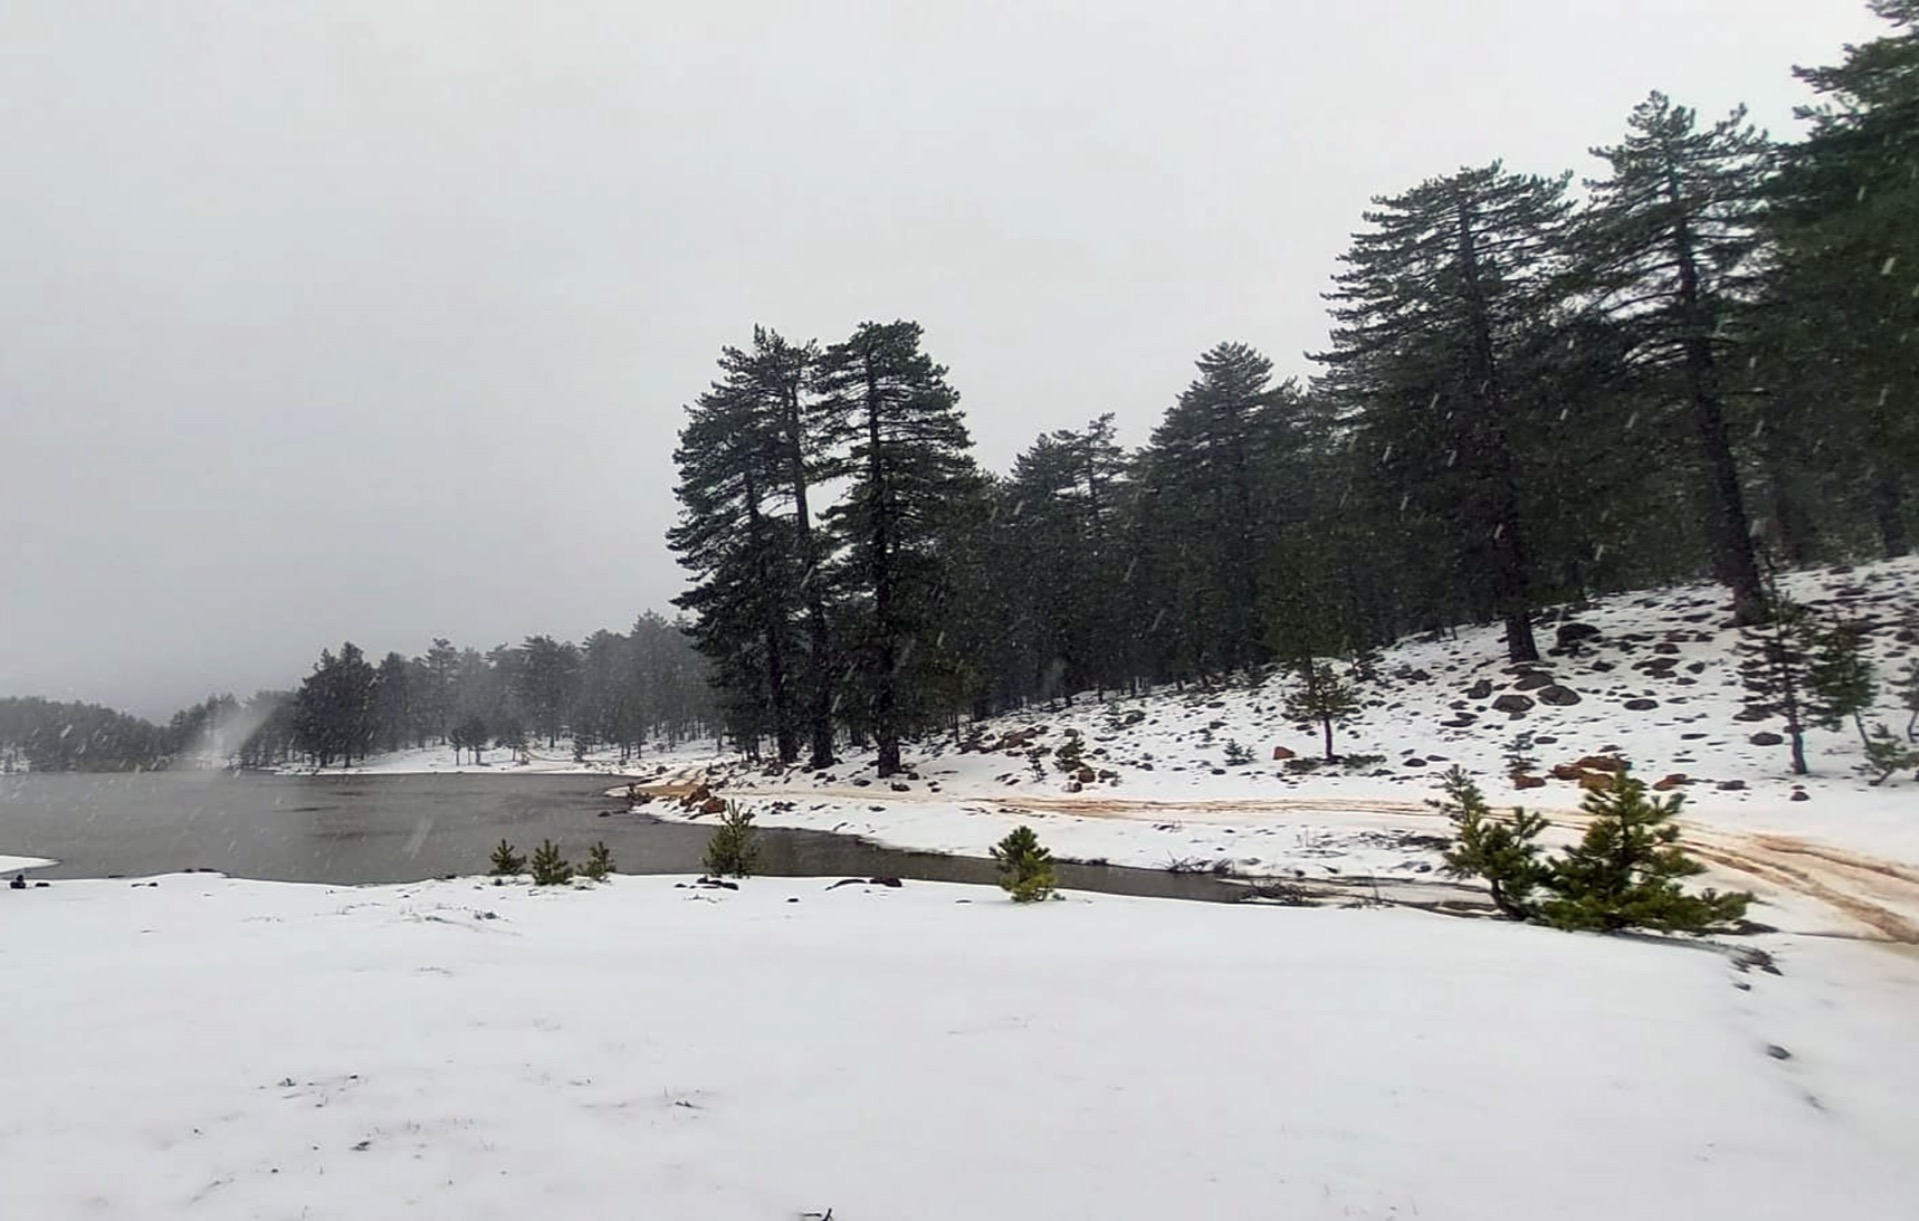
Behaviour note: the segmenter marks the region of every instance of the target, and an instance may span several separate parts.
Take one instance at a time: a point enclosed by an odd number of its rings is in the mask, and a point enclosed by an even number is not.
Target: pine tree
[[[604,841],[599,841],[592,846],[585,862],[580,871],[583,876],[594,882],[605,882],[614,871],[615,864],[610,850]]]
[[[1919,346],[1911,341],[1919,322],[1919,121],[1919,4],[1912,0],[1871,0],[1872,11],[1895,28],[1890,35],[1848,49],[1842,64],[1794,70],[1821,98],[1797,113],[1812,126],[1804,141],[1784,147],[1770,220],[1776,263],[1768,281],[1772,333],[1784,335],[1778,380],[1786,391],[1797,390],[1792,426],[1818,437],[1833,476],[1866,492],[1866,508],[1887,556],[1907,555],[1911,546],[1908,486],[1919,461],[1919,425],[1913,399],[1919,391]]]
[[[559,847],[550,839],[545,839],[536,849],[529,863],[529,868],[534,886],[552,886],[565,885],[573,879],[574,870],[561,853]]]
[[[1510,173],[1498,163],[1433,180],[1399,196],[1376,198],[1365,219],[1372,228],[1355,236],[1330,298],[1335,326],[1332,350],[1317,358],[1329,365],[1325,388],[1344,402],[1366,450],[1376,456],[1376,477],[1409,508],[1416,496],[1427,523],[1469,582],[1476,605],[1504,620],[1511,660],[1538,660],[1531,624],[1532,570],[1522,509],[1524,476],[1513,439],[1519,403],[1535,371],[1528,366],[1540,325],[1558,305],[1561,237],[1570,205],[1564,195],[1569,176],[1551,179]]]
[[[1541,859],[1537,838],[1548,826],[1544,819],[1515,806],[1509,823],[1495,820],[1478,786],[1456,765],[1442,778],[1446,799],[1433,803],[1455,823],[1455,839],[1444,855],[1448,874],[1460,878],[1481,878],[1488,882],[1495,907],[1510,919],[1531,920],[1538,914],[1534,896],[1553,874],[1549,865]]]
[[[814,380],[823,420],[822,443],[834,458],[826,473],[849,482],[847,494],[822,517],[842,555],[835,569],[835,585],[846,614],[846,647],[856,707],[849,711],[873,737],[880,777],[901,771],[901,739],[936,715],[931,679],[951,663],[946,632],[954,623],[949,598],[955,573],[943,542],[985,512],[985,485],[970,457],[971,441],[945,370],[923,353],[917,322],[863,323],[848,340],[831,346],[820,356]]]
[[[1021,825],[988,850],[999,874],[999,884],[1018,904],[1042,901],[1052,896],[1057,884],[1055,867],[1050,851],[1040,844],[1030,827]]]
[[[491,856],[491,875],[496,876],[513,876],[525,872],[528,860],[522,855],[517,853],[504,838],[495,848]]]
[[[1357,691],[1352,683],[1341,677],[1328,661],[1305,656],[1288,662],[1288,669],[1296,681],[1284,694],[1284,709],[1290,720],[1319,723],[1322,731],[1325,760],[1336,761],[1333,745],[1333,727],[1349,722],[1360,712],[1360,706]]]
[[[1553,896],[1539,906],[1539,915],[1548,923],[1567,930],[1621,931],[1630,927],[1700,935],[1732,928],[1743,918],[1752,895],[1742,893],[1722,894],[1710,888],[1697,895],[1686,894],[1678,883],[1705,870],[1678,846],[1680,830],[1672,821],[1684,802],[1678,792],[1665,799],[1649,798],[1645,783],[1619,772],[1609,788],[1589,793],[1581,807],[1590,820],[1582,841],[1553,862],[1547,884]]]
[[[1807,671],[1807,686],[1812,697],[1812,723],[1823,729],[1838,730],[1848,719],[1855,725],[1863,744],[1871,745],[1862,717],[1872,706],[1876,693],[1876,682],[1872,667],[1864,651],[1862,632],[1857,624],[1841,620],[1815,632],[1815,646]]]
[[[1764,588],[1751,539],[1745,496],[1726,423],[1728,349],[1737,333],[1730,325],[1737,308],[1755,295],[1760,220],[1772,150],[1766,138],[1746,123],[1743,107],[1710,128],[1698,128],[1695,113],[1656,92],[1631,113],[1628,133],[1620,144],[1591,150],[1608,164],[1609,177],[1587,181],[1592,203],[1579,220],[1577,241],[1582,285],[1632,334],[1632,359],[1664,401],[1681,406],[1690,417],[1705,478],[1705,496],[1717,578],[1732,592],[1736,620],[1754,623],[1763,612]]]
[[[715,877],[735,876],[744,878],[755,873],[758,867],[759,851],[753,813],[735,802],[727,801],[720,823],[711,837],[704,855],[703,866],[708,874]]]
[[[1819,714],[1811,690],[1812,655],[1817,643],[1817,632],[1808,611],[1779,592],[1775,584],[1769,583],[1759,623],[1746,627],[1739,648],[1745,656],[1740,665],[1741,678],[1750,699],[1784,718],[1791,755],[1791,772],[1796,775],[1808,775],[1804,746],[1805,728],[1818,722]]]

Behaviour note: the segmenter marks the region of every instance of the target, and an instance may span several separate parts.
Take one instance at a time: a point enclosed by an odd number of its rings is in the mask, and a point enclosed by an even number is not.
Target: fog
[[[1742,99],[1778,135],[1807,94],[1788,74],[1880,29],[1849,0],[1377,0],[1347,4],[970,2],[661,4],[12,0],[0,9],[0,229],[0,692],[91,699],[155,716],[212,691],[292,685],[324,644],[418,652],[437,634],[483,648],[539,631],[574,637],[668,604],[682,580],[661,539],[674,514],[671,453],[682,407],[709,382],[720,345],[746,341],[755,322],[831,342],[863,319],[917,318],[962,395],[985,463],[1000,469],[1039,432],[1115,411],[1126,443],[1140,444],[1208,345],[1243,339],[1300,375],[1326,334],[1321,293],[1368,197],[1499,156],[1515,169],[1594,171],[1586,147],[1619,138],[1629,109],[1656,87],[1714,117]]]

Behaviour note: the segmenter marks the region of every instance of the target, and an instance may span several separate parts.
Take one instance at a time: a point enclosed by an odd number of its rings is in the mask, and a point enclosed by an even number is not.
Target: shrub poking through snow
[[[570,863],[562,856],[558,847],[551,839],[545,839],[538,847],[531,858],[530,869],[534,886],[554,886],[563,885],[571,881],[574,871]]]
[[[1809,668],[1809,685],[1819,704],[1813,722],[1823,729],[1838,730],[1850,719],[1864,744],[1870,747],[1870,739],[1863,720],[1865,712],[1872,707],[1876,694],[1876,681],[1871,664],[1864,652],[1863,635],[1857,624],[1841,621],[1832,624],[1817,634],[1817,649]]]
[[[1510,821],[1495,820],[1477,786],[1456,766],[1444,778],[1446,798],[1436,804],[1452,818],[1456,828],[1454,844],[1445,854],[1447,869],[1455,877],[1478,877],[1488,882],[1495,907],[1511,918],[1546,923],[1566,930],[1619,931],[1632,928],[1699,934],[1729,930],[1744,917],[1751,895],[1708,890],[1696,895],[1681,890],[1680,881],[1705,869],[1678,846],[1679,829],[1672,821],[1684,801],[1679,793],[1664,799],[1651,797],[1644,783],[1621,771],[1604,788],[1588,794],[1581,807],[1591,820],[1581,842],[1555,859],[1543,859],[1536,841],[1548,823],[1516,806]]]
[[[610,850],[603,840],[593,845],[580,871],[583,876],[594,882],[603,882],[614,872],[615,864]]]
[[[1524,920],[1534,918],[1533,897],[1551,871],[1541,858],[1537,838],[1547,825],[1545,819],[1515,806],[1511,821],[1499,821],[1491,812],[1480,790],[1461,768],[1454,766],[1443,776],[1444,800],[1432,803],[1449,815],[1456,827],[1454,844],[1444,855],[1447,871],[1456,878],[1482,878],[1488,883],[1495,908],[1510,918]]]
[[[496,877],[515,876],[525,872],[527,864],[526,858],[514,850],[512,846],[503,838],[499,845],[495,847],[491,855],[491,875]]]
[[[1634,928],[1698,934],[1729,930],[1743,918],[1752,896],[1744,893],[1722,894],[1710,888],[1697,895],[1684,893],[1679,880],[1701,874],[1705,867],[1678,847],[1679,829],[1672,821],[1685,800],[1678,792],[1663,799],[1651,797],[1645,784],[1623,772],[1616,774],[1608,788],[1589,793],[1581,807],[1591,818],[1582,841],[1553,862],[1547,886],[1552,896],[1539,909],[1545,921],[1562,929],[1612,931]]]
[[[1253,751],[1236,740],[1229,740],[1224,747],[1224,759],[1228,767],[1237,767],[1250,765],[1254,762],[1256,757]]]
[[[999,874],[999,884],[1016,902],[1026,903],[1044,900],[1051,896],[1056,887],[1055,867],[1050,851],[1041,845],[1030,827],[1022,824],[989,850]]]
[[[1064,739],[1054,754],[1055,766],[1062,772],[1070,774],[1075,773],[1084,766],[1083,751],[1083,742],[1077,729],[1068,728],[1064,734]]]
[[[720,822],[709,841],[703,863],[707,872],[714,877],[748,877],[756,871],[758,860],[757,831],[752,825],[754,815],[736,802],[727,801]]]

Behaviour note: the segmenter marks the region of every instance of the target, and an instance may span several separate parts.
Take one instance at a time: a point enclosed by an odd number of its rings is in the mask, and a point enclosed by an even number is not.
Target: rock
[[[1401,761],[1400,766],[1408,768],[1423,768],[1427,766],[1427,762],[1424,758],[1416,757],[1412,757]]]
[[[1734,779],[1719,782],[1716,787],[1721,791],[1745,791],[1748,786],[1744,780]]]
[[[890,784],[890,790],[896,792],[911,792],[911,785],[902,781],[895,781]]]
[[[1793,1054],[1787,1049],[1777,1044],[1769,1044],[1766,1049],[1768,1055],[1773,1059],[1783,1061],[1791,1059]]]
[[[1073,777],[1082,785],[1094,783],[1098,778],[1097,772],[1091,766],[1081,766]]]
[[[724,800],[716,796],[710,796],[699,807],[699,812],[703,815],[723,814],[727,806]]]
[[[1545,778],[1524,774],[1515,774],[1512,779],[1515,788],[1521,790],[1533,789],[1545,787],[1547,782]]]
[[[1585,772],[1579,777],[1579,785],[1582,790],[1590,792],[1605,791],[1611,787],[1613,780],[1613,775],[1602,772]]]
[[[1485,679],[1480,679],[1471,686],[1466,692],[1467,698],[1475,700],[1483,700],[1491,698],[1494,688],[1492,681]]]
[[[1535,701],[1528,696],[1512,693],[1501,696],[1494,700],[1492,706],[1496,710],[1508,713],[1515,717],[1523,716],[1535,706]]]
[[[895,876],[879,876],[870,879],[868,884],[897,889],[903,886],[902,880]]]
[[[1681,652],[1679,645],[1668,642],[1661,642],[1653,645],[1653,651],[1658,654],[1667,655],[1675,655]],[[1670,664],[1677,665],[1676,661]]]
[[[17,874],[9,884],[9,889],[20,890],[27,889],[27,883],[24,874]]]
[[[1811,800],[1808,792],[1802,789],[1794,789],[1790,795],[1790,800],[1794,802],[1803,802]]]
[[[1683,773],[1672,773],[1652,785],[1655,791],[1666,792],[1692,783],[1691,779]]]
[[[1084,791],[1084,785],[1076,779],[1068,783],[1065,790],[1069,793],[1078,793]]]
[[[1555,779],[1563,781],[1578,781],[1585,774],[1581,768],[1571,764],[1559,764],[1550,769],[1550,775]]]
[[[1533,740],[1535,745],[1547,745],[1556,744],[1559,740],[1557,737],[1548,735],[1537,735]]]
[[[1750,736],[1748,740],[1750,744],[1764,747],[1777,746],[1783,744],[1785,740],[1781,735],[1770,731],[1761,731]]]
[[[1530,671],[1519,676],[1513,684],[1514,689],[1520,691],[1528,691],[1546,687],[1553,684],[1553,675],[1542,671]]]
[[[1601,635],[1600,629],[1589,624],[1574,622],[1559,625],[1555,630],[1555,639],[1558,646],[1564,648],[1575,646],[1582,642],[1589,641]]]
[[[1558,684],[1554,684],[1538,689],[1537,698],[1542,704],[1561,707],[1575,705],[1582,702],[1581,697],[1570,688]]]
[[[1579,759],[1574,766],[1582,770],[1615,773],[1628,771],[1628,764],[1624,759],[1614,755],[1593,755]]]
[[[1774,712],[1771,708],[1759,707],[1748,707],[1735,714],[1732,719],[1741,722],[1753,722],[1769,720],[1774,716]]]
[[[1296,752],[1283,746],[1274,746],[1271,757],[1273,761],[1283,761],[1293,759],[1297,757]]]
[[[1650,711],[1659,707],[1659,701],[1649,698],[1636,698],[1627,701],[1623,706],[1627,711]]]

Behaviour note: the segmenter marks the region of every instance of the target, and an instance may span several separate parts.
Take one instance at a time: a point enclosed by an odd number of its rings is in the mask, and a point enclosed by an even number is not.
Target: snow
[[[1908,1216],[1919,1174],[1909,1126],[1919,1064],[1908,1021],[1919,998],[1919,963],[1883,947],[1778,939],[1783,976],[1743,971],[1710,949],[1581,936],[1396,910],[1295,910],[1086,896],[1020,909],[993,891],[931,884],[827,890],[821,880],[757,879],[730,893],[657,878],[620,878],[600,889],[537,890],[467,881],[346,890],[178,874],[149,883],[77,882],[0,895],[0,1016],[9,1067],[0,1135],[10,1217],[622,1217],[788,1219],[832,1209],[835,1221],[1106,1217],[1526,1218]]]
[[[1152,868],[1226,861],[1239,874],[1413,884],[1434,880],[1448,821],[1428,805],[1444,768],[1456,764],[1473,773],[1496,806],[1520,801],[1555,822],[1548,839],[1561,844],[1577,836],[1581,791],[1564,780],[1518,794],[1507,779],[1506,754],[1518,732],[1554,740],[1531,746],[1541,769],[1616,750],[1648,781],[1684,772],[1686,838],[1713,867],[1708,884],[1754,891],[1762,900],[1753,917],[1786,929],[1919,940],[1919,783],[1908,777],[1874,788],[1852,770],[1862,753],[1852,733],[1810,732],[1811,778],[1789,776],[1785,748],[1753,746],[1749,736],[1781,725],[1734,718],[1745,707],[1727,595],[1718,587],[1703,585],[1617,595],[1568,616],[1601,632],[1579,655],[1545,658],[1541,667],[1581,697],[1574,706],[1539,705],[1515,720],[1489,707],[1516,682],[1497,627],[1463,628],[1447,639],[1405,641],[1386,651],[1364,715],[1335,740],[1341,753],[1384,756],[1380,765],[1299,773],[1271,760],[1275,746],[1312,757],[1318,733],[1285,720],[1280,683],[1148,695],[1006,716],[982,726],[989,744],[1007,733],[1044,729],[1036,741],[1051,747],[1078,730],[1090,765],[1118,776],[1070,793],[1068,777],[1052,767],[1036,782],[1020,750],[962,754],[947,737],[908,752],[917,780],[875,779],[869,753],[821,775],[700,761],[668,777],[681,785],[709,782],[754,810],[760,825],[842,831],[897,847],[978,855],[1012,828],[1028,822],[1059,856]],[[1883,682],[1877,718],[1902,729],[1908,715],[1885,686],[1912,645],[1894,635],[1899,616],[1919,606],[1919,558],[1784,576],[1786,592],[1822,610],[1841,608],[1879,624],[1869,640]],[[654,801],[645,812],[669,819],[700,817],[677,802]],[[1224,758],[1229,741],[1253,751],[1255,763],[1234,767]],[[1669,678],[1634,668],[1654,658],[1672,659]],[[1541,647],[1553,644],[1556,623],[1541,623]],[[1471,726],[1446,726],[1463,709],[1476,718]],[[1482,679],[1493,688],[1484,698],[1465,694]],[[1636,698],[1657,700],[1655,710],[1627,709]]]
[[[50,866],[56,862],[41,858],[0,854],[0,874],[20,872]]]
[[[379,754],[353,766],[318,769],[293,764],[277,770],[286,775],[404,775],[431,774],[568,775],[650,776],[662,771],[722,759],[712,741],[647,750],[641,756],[622,762],[618,748],[590,750],[581,761],[574,759],[570,742],[555,748],[531,747],[517,760],[511,751],[497,748],[485,752],[482,763],[473,762],[471,753],[440,744]]]

